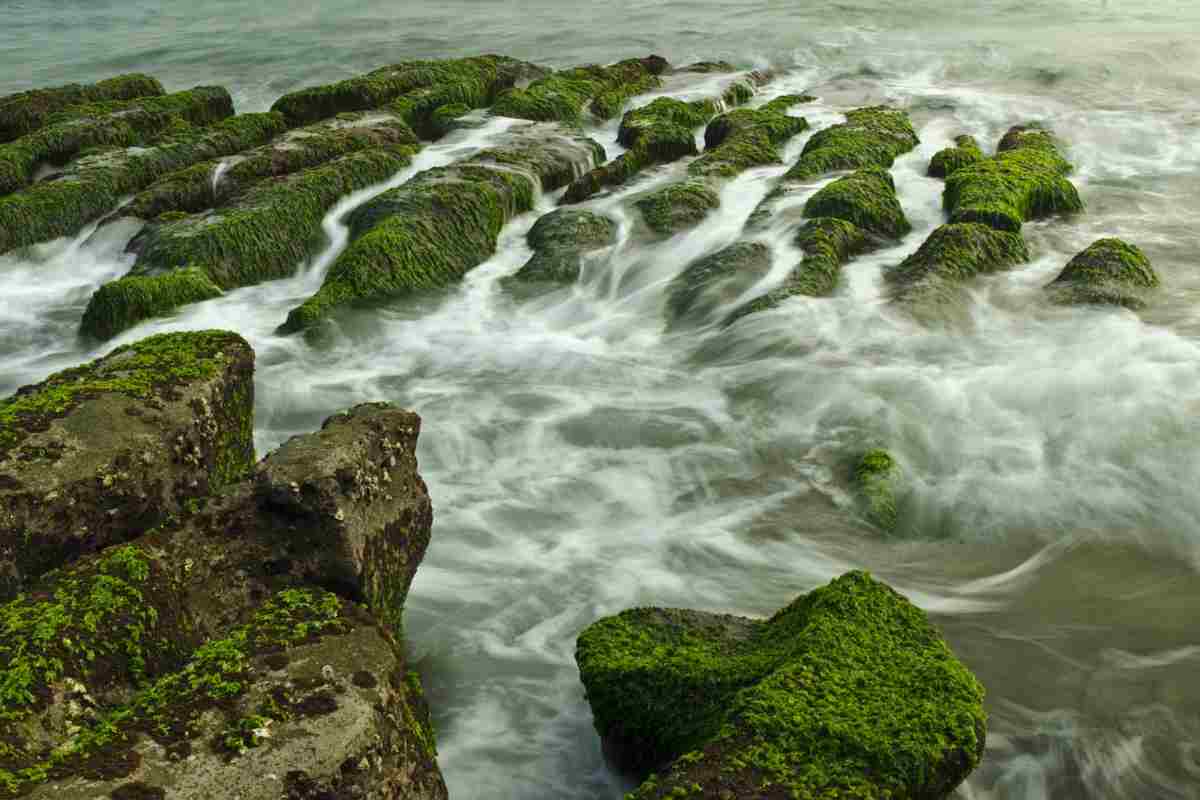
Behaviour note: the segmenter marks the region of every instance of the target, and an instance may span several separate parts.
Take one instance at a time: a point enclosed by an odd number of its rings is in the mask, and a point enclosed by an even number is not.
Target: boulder
[[[580,124],[585,109],[598,119],[605,120],[617,115],[629,98],[661,86],[660,75],[669,69],[668,61],[658,56],[651,55],[645,58],[628,59],[608,66],[590,65],[559,71],[537,80],[526,87],[510,89],[499,96],[492,109],[493,114],[536,121],[557,122],[573,125]]]
[[[562,284],[574,283],[579,277],[583,258],[588,252],[612,245],[616,241],[617,225],[611,218],[587,211],[559,209],[539,218],[527,235],[527,241],[535,252],[518,272],[503,281],[509,287],[522,283],[548,282]]]
[[[117,349],[97,361],[58,373],[0,402],[0,598],[8,599],[48,570],[70,562],[77,557],[135,537],[180,514],[203,497],[242,478],[252,467],[253,353],[241,337],[220,330],[160,335]]]
[[[992,228],[980,223],[951,223],[935,229],[917,251],[906,258],[901,264],[885,273],[885,280],[892,286],[892,300],[909,306],[943,304],[957,295],[956,288],[976,276],[1001,270],[1029,261],[1029,254],[1025,241],[1018,232]]]
[[[11,141],[40,129],[51,115],[79,105],[107,101],[115,101],[164,95],[163,87],[156,78],[142,74],[131,73],[120,75],[88,85],[74,84],[31,90],[11,95],[0,97],[0,143]]]
[[[789,108],[815,99],[807,95],[785,95],[774,99],[760,107],[751,109],[738,109],[724,114],[710,122],[705,131],[705,153],[688,166],[688,175],[695,178],[713,176],[724,178],[733,177],[752,167],[781,163],[778,147],[809,127],[804,117],[791,116],[786,113]]]
[[[955,138],[955,146],[943,149],[932,157],[927,173],[929,177],[945,178],[954,172],[963,167],[985,159],[984,155],[974,137],[967,135],[961,135]]]
[[[853,110],[846,114],[846,122],[818,131],[807,142],[799,159],[784,176],[786,180],[806,181],[836,170],[852,170],[870,166],[890,168],[897,157],[914,149],[920,142],[905,111],[886,106],[876,106]]]
[[[672,236],[695,227],[713,210],[719,207],[720,201],[718,193],[703,180],[690,180],[682,182],[673,183],[644,195],[633,202],[648,228],[655,233],[664,236]]]
[[[691,263],[672,280],[667,290],[666,308],[669,326],[677,326],[687,323],[697,324],[732,303],[770,271],[772,258],[770,248],[764,243],[742,241],[731,245]]]
[[[850,222],[868,234],[887,239],[899,239],[910,231],[911,227],[898,200],[893,179],[888,171],[880,167],[864,167],[849,175],[835,180],[814,194],[805,204],[804,215],[809,218],[829,217]]]
[[[899,464],[887,449],[875,448],[863,454],[857,461],[854,471],[854,486],[859,503],[865,515],[870,521],[886,531],[895,529],[898,519],[897,494],[902,475]]]
[[[801,597],[766,621],[702,612],[652,608],[634,609],[596,622],[579,635],[576,658],[598,730],[613,758],[646,779],[630,797],[640,800],[686,797],[707,799],[808,797],[903,798],[945,799],[978,764],[984,750],[985,720],[982,686],[955,657],[923,612],[889,587],[862,572],[851,572]]]
[[[1147,298],[1160,284],[1160,279],[1149,260],[1139,248],[1116,238],[1104,238],[1096,241],[1070,261],[1056,279],[1045,287],[1053,303],[1064,305],[1114,305],[1136,310],[1146,307]]]

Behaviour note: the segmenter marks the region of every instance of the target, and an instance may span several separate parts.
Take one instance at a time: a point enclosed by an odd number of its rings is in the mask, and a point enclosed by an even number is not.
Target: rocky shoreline
[[[253,448],[254,352],[236,333],[199,331],[143,338],[0,401],[0,797],[241,798],[445,798],[428,707],[405,653],[402,611],[409,586],[430,541],[434,505],[416,467],[417,415],[385,404],[356,405],[256,461]],[[695,226],[720,202],[721,185],[752,167],[782,163],[782,146],[807,129],[804,94],[754,101],[773,76],[711,61],[675,68],[657,56],[553,72],[501,56],[406,63],[284,96],[266,113],[235,115],[229,92],[215,86],[168,94],[153,77],[134,75],[0,98],[0,253],[124,218],[143,223],[128,244],[134,266],[92,294],[79,333],[95,342],[231,289],[287,276],[321,246],[321,220],[346,194],[382,183],[410,165],[423,146],[488,114],[518,120],[496,147],[417,174],[349,213],[350,240],[314,294],[279,322],[280,334],[312,332],[341,311],[456,283],[495,252],[501,229],[542,194],[561,191],[563,207],[540,218],[528,235],[533,257],[504,284],[516,293],[575,283],[592,254],[617,240],[615,219],[576,205],[686,158],[686,179],[633,196],[628,206],[639,235],[662,240]],[[945,797],[979,764],[987,734],[982,688],[919,609],[865,573],[851,572],[762,621],[674,609],[636,609],[596,622],[580,634],[576,658],[597,728],[613,761],[643,781],[634,798]],[[684,266],[672,283],[664,316],[667,326],[733,325],[797,296],[828,297],[848,259],[901,239],[911,229],[888,169],[919,142],[906,110],[877,105],[848,112],[844,122],[819,130],[751,218],[746,232],[786,216],[802,258],[778,286],[745,303],[738,301],[772,269],[769,249],[748,237]],[[1024,222],[1083,211],[1063,144],[1051,131],[1017,124],[987,153],[967,135],[933,157],[928,175],[945,180],[946,223],[885,276],[891,305],[929,325],[955,317],[971,278],[1029,261]],[[1046,289],[1046,303],[1143,307],[1161,282],[1140,249],[1107,237],[1081,252]],[[885,533],[903,524],[905,470],[884,444],[847,455],[846,475],[863,518]],[[666,96],[626,109],[637,96],[716,77],[728,77],[711,97],[685,102]],[[618,118],[621,154],[612,160],[583,123]],[[826,180],[791,221],[788,194]]]

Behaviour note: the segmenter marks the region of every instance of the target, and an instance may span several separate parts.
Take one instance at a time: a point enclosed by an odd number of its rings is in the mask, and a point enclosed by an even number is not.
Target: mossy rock
[[[245,476],[253,463],[253,352],[241,337],[221,330],[158,335],[117,349],[98,360],[57,374],[0,402],[0,600],[10,597],[39,575],[87,553],[138,536],[208,494]]]
[[[83,152],[100,148],[153,144],[178,130],[181,123],[184,131],[192,125],[207,125],[233,115],[233,105],[227,90],[221,87],[197,87],[191,90],[166,96],[84,105],[50,115],[47,126],[7,144],[0,145],[0,195],[11,193],[29,184],[36,170],[43,165],[64,165]]]
[[[157,79],[143,74],[131,73],[117,76],[88,85],[71,84],[55,87],[35,89],[0,98],[0,143],[11,141],[40,129],[51,115],[79,105],[98,102],[127,100],[164,95],[164,89]]]
[[[508,144],[486,150],[467,160],[420,173],[407,183],[366,203],[350,215],[351,243],[330,269],[320,290],[290,313],[280,332],[293,332],[311,327],[341,306],[382,301],[452,284],[493,254],[501,228],[516,215],[532,209],[535,190],[549,191],[561,186],[603,157],[603,149],[591,140],[548,124],[525,127]]]
[[[652,56],[639,59],[629,59],[607,66],[589,65],[556,72],[538,80],[523,88],[514,88],[500,95],[492,109],[494,114],[536,121],[555,121],[573,125],[580,125],[585,109],[600,120],[613,118],[630,98],[661,86],[660,75],[670,67],[662,57]]]
[[[854,468],[854,488],[865,515],[872,523],[889,532],[895,529],[898,519],[897,495],[900,488],[902,473],[899,464],[887,450],[876,448],[868,451],[859,458]]]
[[[933,156],[927,171],[928,176],[944,179],[959,169],[963,167],[986,159],[975,138],[968,135],[961,135],[955,138],[955,146],[943,149]]]
[[[774,99],[760,107],[751,109],[737,109],[717,117],[705,129],[705,153],[689,165],[688,172],[691,177],[708,177],[731,178],[753,167],[782,163],[778,148],[794,136],[809,128],[805,118],[791,116],[786,113],[789,108],[815,99],[806,95],[786,95]]]
[[[870,166],[890,168],[897,157],[912,150],[920,143],[906,112],[886,105],[856,109],[845,114],[847,121],[816,132],[807,142],[799,160],[785,174],[786,180],[810,180],[832,171],[857,169]]]
[[[764,243],[742,241],[731,245],[691,263],[672,280],[667,290],[666,308],[668,323],[671,327],[699,323],[731,304],[754,284],[766,276],[770,270],[772,260],[770,248]]]
[[[1146,306],[1148,296],[1162,283],[1146,255],[1137,247],[1115,238],[1104,238],[1096,241],[1070,261],[1056,279],[1045,288],[1053,303],[1064,305],[1112,305],[1138,310]]]
[[[584,254],[611,245],[616,242],[617,224],[611,218],[587,211],[558,209],[539,218],[527,235],[527,241],[535,252],[519,271],[504,280],[504,286],[511,288],[524,283],[539,283],[570,284],[578,280]]]
[[[645,223],[653,232],[663,236],[671,236],[693,228],[700,224],[710,212],[718,208],[720,204],[719,194],[703,180],[690,180],[671,184],[651,192],[635,201],[634,205],[640,212]]]
[[[951,223],[935,229],[917,251],[896,267],[885,273],[885,279],[893,286],[893,300],[908,304],[925,303],[938,304],[945,302],[955,287],[977,276],[1009,268],[1029,261],[1029,253],[1025,242],[1019,233],[996,229],[979,223]]]
[[[198,162],[233,154],[263,144],[286,129],[286,122],[280,114],[238,114],[207,127],[182,131],[154,147],[116,148],[80,157],[56,180],[38,183],[12,195],[0,197],[0,253],[73,233],[115,208],[126,195],[134,194],[165,175]]]
[[[803,212],[807,218],[828,217],[847,221],[869,234],[890,239],[897,239],[908,233],[911,228],[897,197],[894,182],[889,172],[880,167],[865,167],[849,175],[836,180],[821,189],[807,201]]]
[[[621,762],[647,779],[630,797],[640,800],[680,798],[944,798],[978,765],[984,749],[986,719],[981,685],[955,657],[924,613],[896,592],[862,572],[851,572],[801,597],[766,621],[700,612],[649,608],[635,609],[596,622],[580,634],[575,655],[598,731]]]
[[[1050,133],[1017,127],[1007,133],[996,156],[965,165],[948,176],[943,194],[943,205],[953,223],[978,222],[1006,231],[1018,232],[1024,222],[1058,214],[1082,211],[1084,206],[1075,187],[1066,177],[1072,170],[1072,165],[1061,155]]]

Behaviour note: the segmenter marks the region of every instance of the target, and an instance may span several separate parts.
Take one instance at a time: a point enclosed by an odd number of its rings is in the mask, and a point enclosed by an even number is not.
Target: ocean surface
[[[588,265],[579,285],[518,304],[496,284],[526,260],[530,213],[505,228],[497,255],[452,289],[343,317],[319,344],[272,333],[288,310],[314,289],[347,237],[338,217],[370,193],[349,198],[325,221],[330,245],[290,279],[250,287],[138,327],[101,349],[80,344],[75,331],[91,291],[128,269],[128,226],[114,226],[0,257],[0,395],[152,332],[205,327],[239,330],[258,351],[256,439],[260,454],[352,403],[384,399],[417,410],[425,420],[418,458],[436,504],[433,543],[415,581],[406,612],[409,645],[433,706],[442,765],[453,799],[615,798],[631,784],[605,764],[573,661],[575,635],[593,620],[633,605],[659,604],[764,616],[850,568],[868,568],[926,609],[987,688],[990,723],[986,760],[956,795],[971,800],[1200,798],[1200,3],[1189,0],[726,2],[471,2],[43,0],[0,4],[0,94],[138,69],[158,76],[171,91],[202,83],[228,85],[241,111],[264,110],[281,93],[408,59],[498,52],[555,66],[659,53],[675,63],[714,58],[781,71],[756,102],[801,89],[820,99],[798,109],[818,129],[859,105],[888,101],[909,109],[923,144],[892,169],[913,230],[899,245],[849,263],[835,298],[794,300],[732,326],[666,331],[663,314],[665,284],[691,260],[737,239],[750,212],[787,167],[752,169],[724,189],[722,209],[693,232],[656,245],[632,239],[622,196],[680,174],[680,163],[653,173],[631,189],[590,203],[623,221],[619,244]],[[914,250],[942,219],[939,182],[923,176],[929,157],[965,131],[991,147],[1008,126],[1033,120],[1054,128],[1066,143],[1087,214],[1025,226],[1033,262],[972,283],[965,321],[921,325],[885,303],[881,272]],[[1147,311],[1047,307],[1040,288],[1091,240],[1114,234],[1143,247],[1165,283]],[[886,536],[858,519],[845,488],[846,455],[875,442],[893,449],[910,483],[898,532]],[[494,119],[428,147],[395,182],[488,145],[511,121]],[[798,255],[782,226],[756,235],[774,249],[776,282]],[[616,122],[590,131],[615,156]],[[805,136],[785,148],[793,162]]]

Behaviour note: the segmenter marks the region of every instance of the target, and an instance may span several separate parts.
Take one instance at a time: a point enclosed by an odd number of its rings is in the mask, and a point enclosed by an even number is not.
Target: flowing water
[[[354,402],[384,399],[415,409],[425,419],[418,458],[436,504],[434,539],[407,603],[409,646],[427,684],[450,794],[456,798],[617,798],[629,783],[605,766],[572,658],[576,633],[594,619],[633,605],[660,604],[764,615],[849,568],[868,568],[927,609],[988,690],[989,752],[958,796],[975,800],[1200,797],[1200,329],[1200,6],[1190,0],[1049,0],[886,3],[848,0],[806,8],[774,0],[575,3],[448,0],[389,4],[334,0],[319,4],[44,0],[6,3],[0,11],[0,93],[139,68],[160,76],[171,90],[200,82],[230,85],[241,110],[262,110],[280,93],[403,59],[493,51],[556,65],[658,52],[676,62],[721,57],[784,71],[756,103],[785,91],[808,90],[821,100],[795,109],[820,128],[854,106],[885,101],[909,107],[924,143],[892,169],[914,231],[897,246],[851,262],[835,298],[794,300],[732,326],[665,331],[664,287],[691,260],[743,236],[744,221],[786,167],[753,169],[725,187],[722,208],[695,231],[655,245],[636,240],[621,194],[590,203],[621,221],[619,244],[588,263],[578,286],[518,302],[497,286],[530,255],[523,238],[537,214],[522,215],[503,231],[497,255],[452,289],[346,317],[319,343],[272,333],[289,309],[310,293],[347,239],[338,217],[373,192],[348,197],[325,223],[329,247],[289,279],[246,288],[127,332],[119,343],[160,331],[220,326],[242,332],[258,352],[256,440],[261,453]],[[1087,215],[1025,226],[1035,260],[1025,267],[974,282],[964,320],[949,326],[917,324],[885,303],[881,272],[915,248],[941,220],[939,183],[923,176],[929,157],[962,131],[993,144],[1010,124],[1034,120],[1053,126],[1067,142]],[[74,332],[91,290],[128,269],[126,224],[0,257],[0,395],[105,351],[80,345]],[[1105,234],[1139,243],[1158,268],[1166,287],[1147,311],[1048,308],[1040,289],[1076,251]],[[859,521],[845,492],[845,458],[875,441],[893,448],[911,483],[900,532],[886,537]],[[495,119],[429,147],[389,185],[488,145],[515,122]],[[754,235],[773,247],[776,267],[755,292],[780,279],[798,255],[780,223]],[[649,175],[634,190],[680,175],[678,164]],[[591,131],[615,156],[615,123]]]

